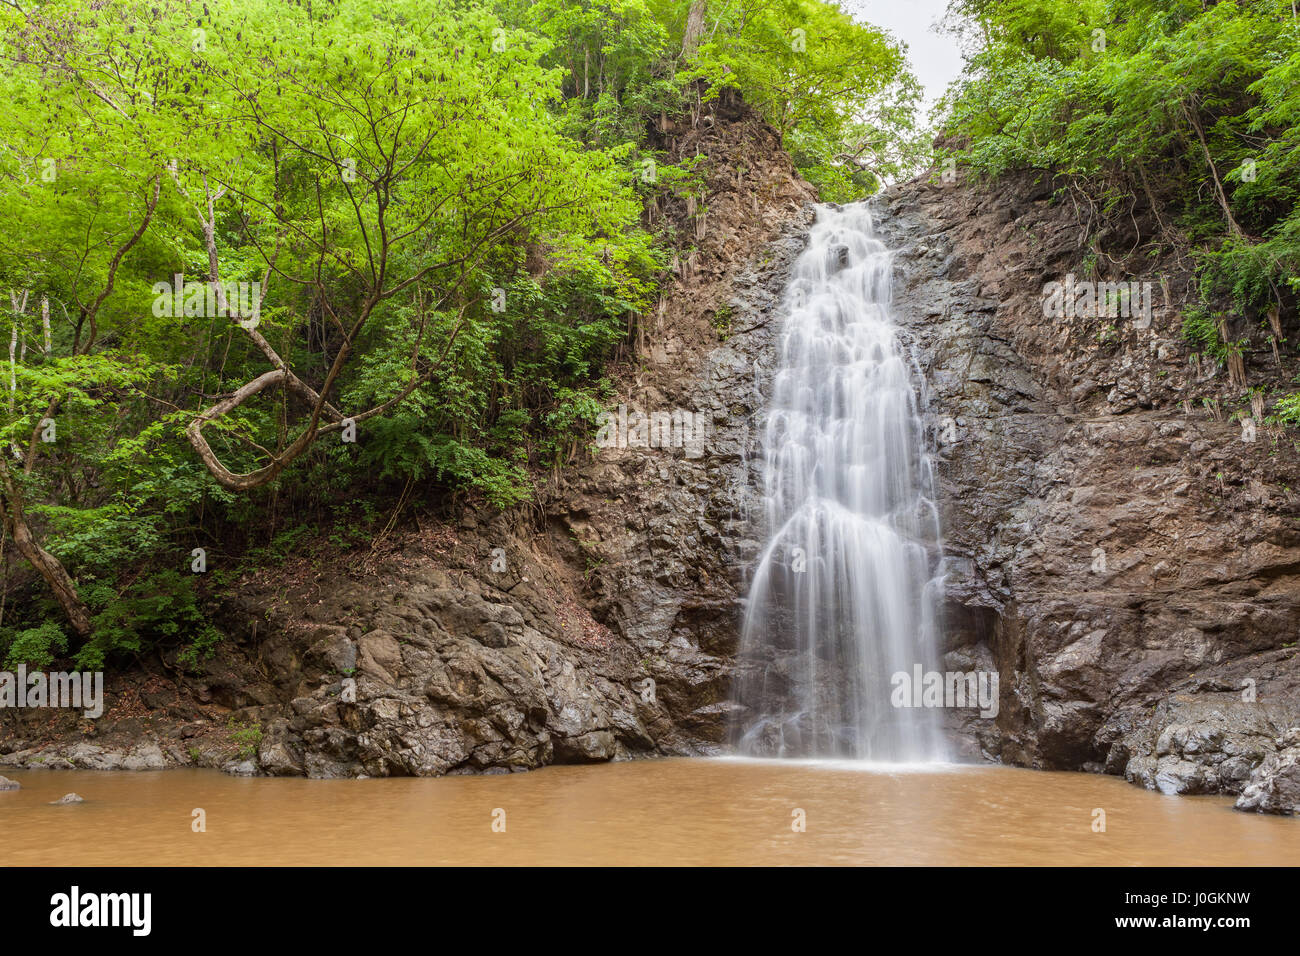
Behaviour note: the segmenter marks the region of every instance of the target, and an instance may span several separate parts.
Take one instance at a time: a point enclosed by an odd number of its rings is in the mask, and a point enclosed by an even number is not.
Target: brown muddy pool
[[[551,767],[522,774],[416,779],[328,780],[237,778],[204,769],[151,772],[6,771],[23,789],[0,793],[0,861],[9,865],[370,865],[487,864],[739,865],[750,864],[1161,865],[1300,865],[1300,820],[1235,812],[1228,797],[1169,797],[1145,791],[1112,777],[982,766],[908,768],[815,762],[669,759],[604,765]],[[70,807],[48,805],[70,791],[87,801]],[[195,810],[202,810],[207,832],[194,832]],[[1093,831],[1098,808],[1105,813],[1105,832]]]

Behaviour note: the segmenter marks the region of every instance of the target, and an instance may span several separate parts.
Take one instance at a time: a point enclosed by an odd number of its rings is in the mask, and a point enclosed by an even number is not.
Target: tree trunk
[[[1181,103],[1184,114],[1195,132],[1201,146],[1204,158],[1210,171],[1217,198],[1224,214],[1231,233],[1238,239],[1244,239],[1245,235],[1234,217],[1205,136],[1202,125],[1197,114],[1197,106],[1194,100],[1190,108],[1186,102]]]
[[[704,31],[704,25],[707,6],[707,0],[693,0],[686,19],[681,57],[685,59],[690,59],[695,55]]]
[[[17,350],[19,335],[18,321],[15,316],[10,327],[12,332],[9,347],[9,413],[13,415],[17,386],[16,378]]]
[[[42,548],[33,535],[24,515],[21,493],[5,462],[0,457],[0,510],[6,530],[13,539],[18,550],[37,571],[50,587],[74,631],[82,638],[88,638],[92,632],[90,611],[79,597],[75,583],[57,558]]]

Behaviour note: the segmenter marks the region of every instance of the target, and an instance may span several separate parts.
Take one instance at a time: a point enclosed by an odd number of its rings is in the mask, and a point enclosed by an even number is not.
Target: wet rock
[[[1300,813],[1300,728],[1293,728],[1276,741],[1277,751],[1266,756],[1252,772],[1235,805],[1238,810],[1286,814]]]
[[[281,742],[277,741],[263,746],[259,753],[259,763],[263,771],[273,776],[302,776],[304,771],[301,759],[287,742]]]
[[[400,645],[392,635],[382,631],[374,631],[359,638],[358,651],[361,672],[373,675],[384,683],[391,684],[402,672],[402,657]]]
[[[0,775],[0,791],[18,790],[21,789],[21,785],[16,781]]]
[[[308,650],[309,656],[339,674],[350,674],[355,670],[357,663],[357,646],[347,637],[347,627],[327,625],[317,629],[318,639]]]
[[[1196,794],[1208,792],[1212,789],[1208,784],[1206,770],[1200,764],[1177,757],[1167,756],[1159,759],[1156,763],[1154,778],[1155,789],[1166,794]]]
[[[156,770],[163,769],[168,765],[160,746],[156,742],[146,741],[138,746],[122,760],[122,769],[129,770]]]
[[[279,719],[271,724],[260,742],[257,762],[262,771],[272,776],[303,776],[305,771],[300,751],[293,739],[289,720]]]
[[[74,744],[63,753],[65,757],[75,768],[91,770],[122,770],[127,756],[123,751],[95,744],[82,742]]]
[[[945,545],[945,621],[949,650],[977,648],[999,673],[1003,699],[996,722],[951,718],[961,751],[1026,766],[1066,769],[1101,768],[1149,788],[1182,793],[1240,793],[1292,720],[1290,703],[1300,701],[1300,656],[1289,649],[1300,614],[1300,536],[1295,529],[1293,488],[1300,487],[1300,460],[1286,442],[1243,441],[1240,423],[1205,412],[1205,402],[1235,409],[1245,397],[1209,359],[1193,360],[1178,306],[1193,278],[1175,253],[1123,263],[1127,248],[1110,252],[1125,277],[1155,284],[1152,322],[1106,317],[1055,318],[1043,315],[1043,286],[1070,273],[1085,279],[1079,244],[1082,227],[1068,203],[1054,202],[1052,176],[1031,171],[976,188],[916,181],[892,187],[877,199],[879,233],[895,250],[895,310],[926,382]],[[1251,388],[1285,392],[1291,360],[1279,367],[1263,350],[1249,370]]]
[[[1122,772],[1131,782],[1167,793],[1241,793],[1257,767],[1278,748],[1277,738],[1300,712],[1294,701],[1267,703],[1242,701],[1237,694],[1179,694],[1162,701],[1146,714],[1129,721],[1125,735],[1112,746],[1112,753],[1124,756],[1121,766],[1107,765],[1109,772]]]
[[[69,793],[55,801],[50,802],[50,805],[70,805],[84,803],[84,798],[75,793]]]
[[[562,737],[554,739],[554,759],[556,763],[573,763],[598,762],[612,759],[616,752],[616,740],[613,733],[602,730],[567,738]]]

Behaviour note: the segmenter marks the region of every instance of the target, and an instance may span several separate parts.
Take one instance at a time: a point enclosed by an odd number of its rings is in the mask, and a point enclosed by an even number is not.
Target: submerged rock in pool
[[[0,791],[15,790],[22,789],[18,782],[3,776],[0,776]]]
[[[79,804],[85,802],[84,798],[75,793],[68,793],[59,799],[50,803],[50,805],[66,805]]]

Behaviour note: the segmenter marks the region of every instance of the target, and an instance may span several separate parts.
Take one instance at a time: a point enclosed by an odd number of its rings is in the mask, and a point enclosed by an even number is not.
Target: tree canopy
[[[914,85],[895,41],[817,0],[563,0],[238,0],[0,3],[0,84],[9,106],[0,116],[0,268],[10,345],[0,412],[0,492],[6,581],[0,599],[0,661],[40,663],[65,653],[85,667],[157,646],[181,647],[194,664],[219,637],[207,622],[194,574],[209,549],[257,560],[284,553],[307,531],[353,543],[386,496],[419,481],[505,509],[533,499],[537,470],[562,464],[588,441],[607,391],[610,360],[629,356],[679,238],[645,216],[644,161],[657,160],[664,185],[688,179],[653,142],[654,119],[736,87],[782,134],[800,166],[828,199],[862,198],[910,160]],[[6,606],[13,568],[36,572],[21,588],[35,603]]]

